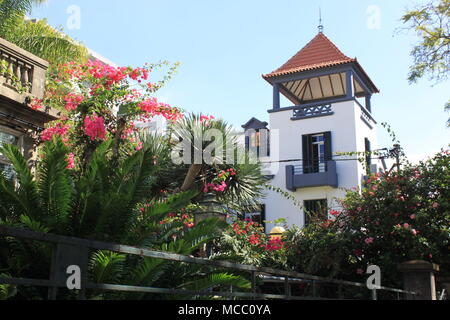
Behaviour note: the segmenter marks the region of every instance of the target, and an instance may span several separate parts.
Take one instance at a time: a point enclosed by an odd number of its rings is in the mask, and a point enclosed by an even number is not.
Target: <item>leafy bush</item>
[[[342,210],[329,212],[335,218],[331,220],[313,223],[302,230],[290,230],[288,243],[291,249],[289,253],[289,263],[299,270],[311,273],[363,281],[368,264],[381,266],[383,285],[402,286],[401,277],[397,270],[397,264],[411,260],[424,260],[440,264],[444,272],[449,273],[450,202],[450,156],[448,151],[444,151],[433,158],[418,165],[407,165],[398,172],[388,172],[371,176],[366,183],[363,192],[350,191],[342,202]]]

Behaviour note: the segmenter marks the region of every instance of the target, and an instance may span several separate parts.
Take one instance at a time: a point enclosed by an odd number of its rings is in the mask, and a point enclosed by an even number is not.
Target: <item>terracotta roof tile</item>
[[[323,33],[320,33],[313,39],[302,49],[281,67],[269,74],[262,76],[266,79],[272,77],[288,74],[309,70],[339,65],[357,61],[355,59],[349,58],[340,51]]]

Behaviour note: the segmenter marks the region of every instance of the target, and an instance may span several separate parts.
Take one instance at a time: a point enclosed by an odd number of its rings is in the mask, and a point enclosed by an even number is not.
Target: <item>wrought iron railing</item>
[[[323,158],[311,159],[303,160],[301,164],[295,165],[294,166],[294,173],[295,175],[299,175],[315,173],[323,173],[327,172],[327,161],[322,157]]]

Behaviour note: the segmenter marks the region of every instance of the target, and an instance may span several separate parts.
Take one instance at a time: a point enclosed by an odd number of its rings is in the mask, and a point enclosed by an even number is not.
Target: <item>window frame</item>
[[[328,220],[328,211],[329,207],[328,200],[327,198],[321,198],[317,199],[312,199],[304,200],[303,203],[304,224],[304,226],[307,226],[310,222],[308,218],[307,212],[311,214],[311,209],[308,210],[307,207],[310,207],[306,204],[315,202],[319,204],[318,205],[316,204],[315,206],[318,211],[320,208],[320,204],[325,204],[324,212],[320,213],[314,212],[314,216],[320,217],[318,216],[323,216],[324,221]]]
[[[23,141],[25,134],[22,132],[10,128],[2,125],[0,125],[0,132],[2,132],[17,137],[17,143],[16,145],[21,153],[22,154],[24,153],[23,146]],[[12,165],[11,163],[4,155],[0,153],[0,163],[4,165]]]
[[[302,135],[302,148],[303,152],[302,156],[303,160],[303,170],[304,174],[315,173],[324,173],[328,170],[327,166],[327,162],[332,160],[332,152],[333,148],[332,141],[332,131],[327,131],[325,132],[306,134]],[[314,151],[314,146],[318,145],[318,159],[314,159],[313,155]],[[322,136],[324,141],[314,141],[314,138]],[[321,155],[321,145],[323,145],[323,155]]]

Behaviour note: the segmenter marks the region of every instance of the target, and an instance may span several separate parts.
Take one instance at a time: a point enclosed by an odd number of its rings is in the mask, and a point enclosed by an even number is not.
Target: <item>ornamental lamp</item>
[[[280,226],[276,226],[270,231],[269,236],[271,240],[277,239],[281,239],[283,234],[286,232],[285,228],[284,228]]]

